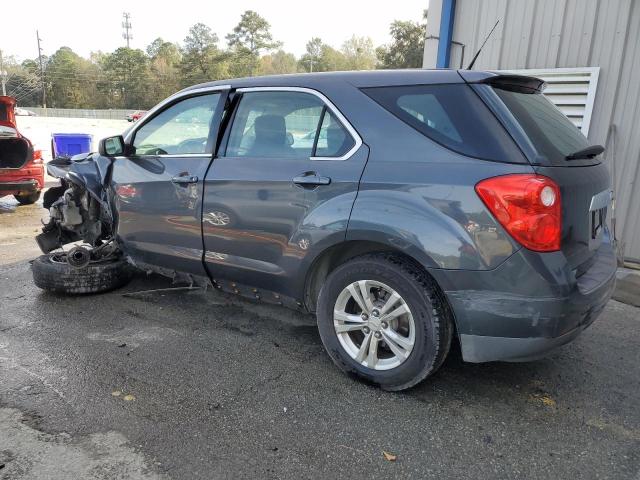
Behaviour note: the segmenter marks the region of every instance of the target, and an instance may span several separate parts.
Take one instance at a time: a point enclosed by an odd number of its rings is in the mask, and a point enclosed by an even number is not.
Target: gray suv
[[[43,202],[52,217],[37,240],[44,254],[33,263],[34,283],[47,290],[69,293],[91,293],[121,286],[129,277],[133,266],[197,284],[211,284],[220,290],[316,313],[320,337],[337,367],[391,391],[409,388],[435,372],[445,360],[453,341],[459,342],[465,362],[528,361],[572,340],[598,316],[614,289],[616,261],[606,219],[611,199],[609,171],[601,160],[602,146],[590,145],[577,128],[541,94],[545,83],[535,78],[475,71],[417,70],[304,74],[219,81],[187,88],[162,102],[122,135],[102,140],[99,153],[50,162],[49,173],[61,179],[61,186],[48,191]]]

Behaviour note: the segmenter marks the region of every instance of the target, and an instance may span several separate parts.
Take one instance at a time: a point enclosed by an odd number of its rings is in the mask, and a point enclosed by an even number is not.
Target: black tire
[[[124,285],[132,278],[133,268],[123,258],[97,263],[91,263],[81,268],[75,268],[66,263],[52,261],[52,254],[46,254],[35,259],[32,264],[32,271],[34,282],[39,288],[51,292],[69,294],[86,294],[103,292],[115,289]]]
[[[317,313],[318,326],[322,341],[329,355],[337,366],[346,373],[357,376],[388,391],[399,391],[412,387],[437,371],[444,361],[449,351],[453,332],[453,322],[442,294],[432,279],[412,263],[392,254],[367,254],[353,259],[338,267],[328,275],[319,295]],[[415,324],[415,343],[411,352],[406,360],[398,366],[389,370],[377,370],[369,368],[359,363],[346,352],[339,341],[333,325],[333,314],[335,303],[341,291],[353,282],[364,279],[379,281],[389,286],[401,295],[412,312]]]
[[[35,203],[39,200],[41,193],[42,192],[39,191],[29,194],[18,195],[14,195],[14,198],[22,205],[30,205]]]

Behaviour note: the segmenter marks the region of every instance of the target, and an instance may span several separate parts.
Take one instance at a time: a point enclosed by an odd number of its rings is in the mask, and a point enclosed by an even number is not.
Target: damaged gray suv
[[[43,200],[51,219],[37,239],[44,254],[33,263],[34,281],[42,289],[67,293],[91,293],[123,286],[135,267],[256,299],[316,313],[322,343],[339,368],[389,390],[407,389],[435,372],[445,360],[453,341],[459,342],[465,362],[532,360],[573,339],[596,319],[614,289],[616,261],[606,219],[611,200],[610,179],[599,145],[590,145],[580,131],[541,94],[545,83],[535,78],[475,71],[417,70],[307,74],[231,80],[190,87],[161,102],[123,135],[102,140],[98,153],[49,162],[48,173],[61,179],[61,186],[47,191]]]

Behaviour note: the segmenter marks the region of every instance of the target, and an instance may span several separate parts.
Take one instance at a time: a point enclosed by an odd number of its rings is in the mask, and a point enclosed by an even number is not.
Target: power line
[[[27,98],[32,94],[38,90],[40,88],[37,86],[31,89],[18,94],[13,93],[15,94],[13,96],[15,97],[17,102],[18,102]]]
[[[22,83],[10,89],[13,95],[14,96],[19,95],[24,92],[28,90],[34,91],[40,88],[39,82],[38,84],[30,84]]]

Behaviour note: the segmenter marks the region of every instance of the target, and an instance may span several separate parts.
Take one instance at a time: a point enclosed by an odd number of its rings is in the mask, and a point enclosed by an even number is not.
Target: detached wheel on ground
[[[79,268],[73,266],[57,253],[43,255],[34,260],[32,267],[32,271],[34,282],[39,288],[51,292],[69,294],[85,294],[103,292],[115,289],[125,285],[132,277],[133,269],[122,256],[97,262],[92,262]]]
[[[40,197],[41,193],[40,191],[29,194],[19,195],[14,195],[14,198],[22,205],[28,205],[36,203]]]
[[[399,257],[388,254],[368,254],[351,260],[335,269],[327,278],[318,298],[317,316],[320,335],[326,349],[335,364],[345,372],[362,378],[387,390],[397,391],[412,387],[433,373],[441,366],[449,351],[453,330],[453,324],[440,292],[430,277],[410,263]]]

